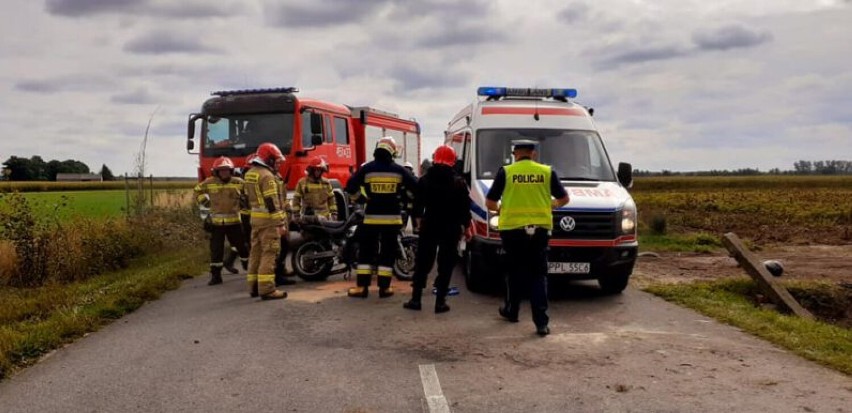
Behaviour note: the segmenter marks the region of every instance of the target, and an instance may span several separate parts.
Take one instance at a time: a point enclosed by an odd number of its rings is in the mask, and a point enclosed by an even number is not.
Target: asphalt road
[[[455,284],[461,286],[461,294],[450,299],[452,312],[436,315],[431,311],[432,297],[427,295],[423,312],[413,312],[400,308],[408,293],[381,300],[374,293],[366,300],[345,298],[345,288],[351,285],[337,276],[324,283],[301,283],[290,288],[290,299],[266,303],[248,297],[239,276],[227,276],[223,286],[207,287],[205,277],[187,281],[183,287],[63,349],[0,384],[0,412],[135,412],[224,411],[339,412],[628,412],[852,412],[852,378],[816,365],[729,327],[636,290],[612,297],[598,297],[594,287],[579,285],[551,302],[551,336],[537,337],[526,306],[518,324],[507,323],[497,316],[498,298],[466,292],[457,273]]]

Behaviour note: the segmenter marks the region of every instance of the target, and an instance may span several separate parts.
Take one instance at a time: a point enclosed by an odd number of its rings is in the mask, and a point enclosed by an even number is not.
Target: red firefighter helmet
[[[219,170],[226,169],[233,171],[234,165],[230,158],[223,156],[221,156],[213,162],[211,170],[214,173]]]
[[[393,158],[398,157],[398,147],[396,142],[394,138],[389,136],[385,136],[378,140],[377,144],[375,149],[377,150],[381,149],[386,151],[390,153]]]
[[[281,151],[276,145],[272,143],[267,142],[261,144],[258,148],[256,154],[256,160],[258,160],[264,164],[270,167],[274,166],[274,163],[276,160],[284,162],[285,158]]]
[[[456,154],[453,148],[447,145],[442,145],[437,148],[434,152],[432,157],[434,164],[441,164],[452,167],[455,165],[457,158]]]
[[[318,156],[315,156],[311,158],[307,167],[307,171],[309,172],[313,169],[318,169],[328,173],[329,167],[326,161],[322,158]]]

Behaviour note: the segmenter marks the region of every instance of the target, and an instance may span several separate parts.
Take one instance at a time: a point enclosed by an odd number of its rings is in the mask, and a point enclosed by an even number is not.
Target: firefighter
[[[359,250],[356,272],[356,286],[348,290],[348,296],[366,298],[369,293],[369,287],[373,273],[377,273],[377,283],[379,287],[379,298],[392,297],[391,281],[393,273],[392,266],[396,258],[397,250],[397,239],[402,223],[400,201],[399,195],[405,191],[411,192],[416,186],[415,177],[403,167],[394,162],[394,158],[398,156],[397,146],[393,137],[382,137],[377,143],[373,154],[374,160],[363,165],[347,182],[346,191],[354,201],[363,195],[366,201],[364,220],[362,224],[358,226]]]
[[[240,178],[232,176],[234,168],[233,162],[228,157],[219,157],[213,164],[211,171],[212,175],[197,185],[194,189],[197,202],[202,206],[210,208],[207,225],[211,234],[210,241],[211,260],[210,264],[211,278],[207,285],[217,285],[222,283],[221,271],[224,265],[223,260],[226,237],[232,246],[236,248],[244,269],[247,268],[248,252],[245,239],[241,230],[239,213],[241,206],[245,202],[244,187],[244,181]]]
[[[260,296],[264,300],[282,299],[287,297],[287,293],[276,289],[274,270],[276,261],[281,245],[280,240],[288,236],[287,217],[281,200],[284,187],[277,181],[275,172],[284,160],[284,156],[276,145],[266,142],[259,146],[251,168],[245,175],[246,190],[251,211],[251,224],[252,228],[251,243],[247,280],[249,291],[252,297]]]
[[[403,229],[407,229],[414,206],[414,201],[413,197],[409,196],[409,192],[407,191],[400,195],[400,199],[401,207],[403,212],[402,217],[403,221],[402,226]],[[416,181],[418,179],[416,173],[415,175],[413,164],[410,162],[405,162],[403,166],[414,176]],[[412,228],[415,233],[417,232],[416,226],[412,225]]]
[[[292,211],[294,218],[299,218],[305,215],[314,215],[322,219],[337,220],[337,207],[333,192],[333,188],[329,180],[323,177],[323,173],[327,173],[329,168],[327,163],[321,157],[312,157],[306,170],[307,175],[298,181],[292,200]]]
[[[427,277],[433,266],[437,251],[438,274],[434,284],[436,290],[435,313],[447,312],[451,309],[446,303],[450,279],[458,258],[457,248],[462,236],[469,240],[470,234],[470,204],[469,191],[465,181],[455,171],[456,154],[452,147],[444,145],[437,148],[433,154],[433,164],[418,181],[414,199],[413,215],[415,228],[419,228],[419,237],[411,300],[403,304],[404,308],[415,310],[421,310],[422,291],[426,286]]]
[[[250,210],[247,200],[241,204],[240,215],[240,219],[242,231],[247,249],[249,245],[251,237]],[[238,256],[238,251],[236,247],[230,246],[229,250],[224,259],[224,268],[232,274],[237,274],[238,270],[233,266]],[[246,157],[245,165],[241,168],[235,170],[235,175],[241,178],[244,178],[246,173],[251,166],[251,161],[256,155],[253,153]]]
[[[500,168],[497,173],[493,184],[486,197],[486,205],[489,210],[499,212],[498,226],[503,249],[505,250],[509,273],[507,279],[505,303],[498,311],[501,316],[510,322],[517,322],[522,293],[528,292],[536,333],[541,336],[549,335],[547,308],[547,251],[552,223],[552,210],[568,203],[569,197],[554,170],[549,166],[537,163],[536,141],[528,140],[512,141],[514,163]]]

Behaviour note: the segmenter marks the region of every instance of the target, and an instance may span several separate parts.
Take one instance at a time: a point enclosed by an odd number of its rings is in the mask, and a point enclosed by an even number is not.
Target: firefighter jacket
[[[304,177],[298,181],[292,200],[292,211],[294,215],[299,215],[309,210],[313,210],[314,215],[328,218],[332,214],[337,214],[337,207],[333,192],[333,188],[329,180],[322,178],[318,181],[316,181],[310,177]]]
[[[416,180],[410,171],[388,159],[378,159],[363,165],[347,182],[346,191],[354,200],[363,195],[366,201],[364,224],[371,225],[402,225],[400,195],[407,191],[407,196],[413,197],[413,191],[416,186]]]
[[[414,200],[413,217],[422,219],[421,228],[458,231],[462,227],[469,228],[471,219],[470,208],[471,202],[468,188],[465,181],[451,167],[440,164],[435,164],[427,170],[426,174],[421,177],[418,182]]]
[[[245,182],[246,192],[251,212],[251,222],[252,228],[265,228],[286,225],[286,214],[283,199],[286,193],[284,187],[269,168],[264,166],[255,164],[245,175]]]
[[[237,177],[232,177],[226,182],[215,176],[211,176],[206,179],[195,186],[194,191],[197,204],[210,208],[210,223],[214,225],[225,225],[240,224],[240,219],[239,214],[242,207],[245,203],[244,180]]]

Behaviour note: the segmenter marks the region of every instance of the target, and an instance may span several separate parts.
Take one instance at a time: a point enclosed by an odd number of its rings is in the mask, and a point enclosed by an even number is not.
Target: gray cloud
[[[505,40],[507,37],[503,32],[484,26],[478,26],[468,25],[465,27],[456,25],[443,28],[432,33],[426,35],[416,41],[416,45],[431,48],[437,48],[450,46],[469,45],[498,42]]]
[[[50,78],[21,80],[14,85],[15,90],[34,93],[76,92],[81,91],[89,92],[109,89],[114,86],[115,82],[111,79],[105,78],[99,75],[85,74],[75,74]]]
[[[398,82],[397,92],[410,92],[425,89],[442,89],[465,85],[469,81],[469,76],[459,72],[445,68],[431,70],[426,66],[398,65],[391,68],[386,74]],[[453,73],[451,76],[446,73]]]
[[[122,12],[129,12],[135,10],[149,2],[146,0],[47,0],[45,4],[47,11],[51,14],[72,17],[76,17],[94,14]]]
[[[170,18],[196,18],[227,17],[240,13],[241,8],[238,3],[221,1],[213,2],[204,2],[197,0],[184,0],[179,3],[175,2],[150,0],[46,0],[45,7],[48,13],[67,17],[80,17],[104,14],[117,14],[142,15]]]
[[[752,47],[772,40],[773,36],[770,32],[753,30],[740,24],[732,24],[710,30],[698,31],[693,34],[692,39],[695,45],[702,50],[726,50],[740,48]]]
[[[320,8],[315,1],[309,0],[296,1],[285,4],[270,0],[265,2],[264,8],[267,24],[272,26],[289,28],[300,27],[325,27],[358,22],[392,0],[362,0],[358,1],[340,0],[331,0],[324,2]]]
[[[443,25],[451,25],[456,22],[463,20],[468,21],[480,21],[489,16],[494,9],[494,2],[489,0],[470,0],[466,1],[446,0],[421,0],[419,1],[397,1],[394,5],[391,16],[392,19],[397,19],[408,20],[428,17]]]
[[[122,104],[145,104],[149,105],[158,103],[158,99],[145,88],[140,88],[133,91],[111,95],[110,102]]]
[[[181,53],[197,54],[200,53],[219,53],[220,50],[202,44],[198,39],[187,36],[181,36],[173,33],[161,32],[153,32],[137,38],[126,43],[123,49],[124,51],[139,54],[158,54]]]
[[[632,64],[671,59],[681,57],[689,54],[689,50],[680,46],[669,44],[656,46],[651,45],[631,46],[622,46],[618,47],[613,51],[606,53],[603,58],[599,59],[595,65],[600,69],[612,69],[627,64]]]
[[[578,23],[587,20],[590,15],[591,9],[587,3],[578,1],[572,3],[557,14],[557,20],[569,23]]]

